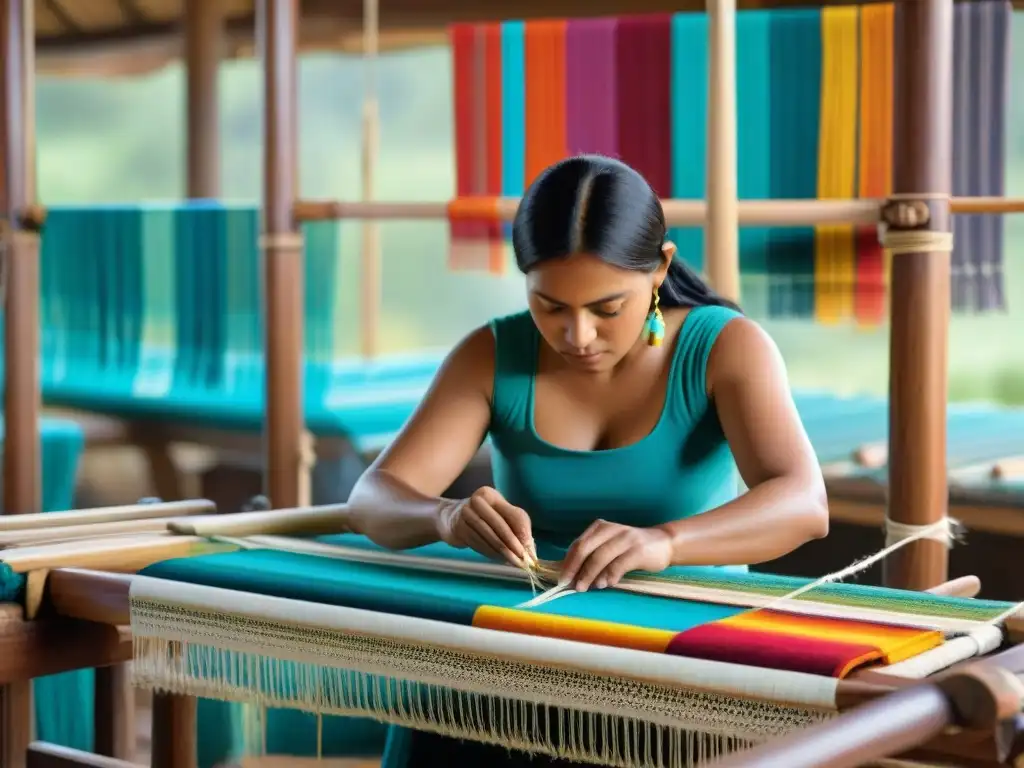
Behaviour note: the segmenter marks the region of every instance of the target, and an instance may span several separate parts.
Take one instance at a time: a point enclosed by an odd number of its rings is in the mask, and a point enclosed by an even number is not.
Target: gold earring
[[[647,317],[644,329],[650,346],[657,347],[661,345],[665,334],[665,325],[663,316],[659,306],[659,295],[658,288],[654,287],[653,294],[652,307]]]

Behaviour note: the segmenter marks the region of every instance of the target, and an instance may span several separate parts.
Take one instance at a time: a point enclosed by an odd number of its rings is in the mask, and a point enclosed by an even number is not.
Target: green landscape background
[[[39,79],[37,87],[38,168],[39,192],[44,203],[87,203],[181,198],[185,188],[184,75],[179,64],[146,76],[115,79]],[[448,346],[474,324],[525,305],[521,277],[513,271],[503,277],[447,271],[445,223],[392,223],[383,226],[384,280],[382,340],[385,351]],[[439,47],[386,55],[379,62],[378,90],[381,113],[381,137],[377,195],[382,200],[448,200],[455,191],[450,51]],[[300,188],[305,197],[359,198],[359,145],[364,63],[355,56],[317,55],[303,58],[300,68]],[[1024,262],[1024,215],[1006,218],[1007,311],[984,316],[959,316],[951,324],[950,398],[1024,404]],[[888,329],[817,325],[805,321],[760,318],[779,344],[787,360],[794,386],[844,392],[886,392],[888,365]],[[220,74],[223,194],[227,199],[253,201],[261,199],[262,81],[257,63],[245,60],[224,63]],[[1013,21],[1011,93],[1007,144],[1008,196],[1024,196],[1024,15],[1016,14]],[[338,289],[343,309],[339,323],[349,352],[358,352],[358,295],[359,225],[342,225],[341,272]]]

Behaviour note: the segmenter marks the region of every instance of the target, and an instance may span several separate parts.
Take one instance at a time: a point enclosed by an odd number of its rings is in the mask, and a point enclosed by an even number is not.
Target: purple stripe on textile
[[[568,150],[571,154],[593,153],[616,157],[618,156],[616,35],[618,20],[611,18],[573,19],[568,21],[566,37],[567,136]]]

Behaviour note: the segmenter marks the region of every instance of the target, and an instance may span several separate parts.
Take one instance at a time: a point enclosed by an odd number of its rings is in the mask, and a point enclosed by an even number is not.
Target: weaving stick
[[[168,530],[179,535],[210,537],[216,536],[233,537],[245,537],[257,535],[326,535],[348,532],[348,506],[344,504],[329,505],[240,513],[229,515],[215,515],[175,520],[168,524]]]
[[[214,515],[217,510],[214,502],[203,499],[183,501],[151,503],[106,507],[83,510],[4,516],[0,516],[0,534],[17,531],[36,530],[46,528],[76,526],[158,518],[181,517],[197,515]]]
[[[105,522],[79,525],[57,526],[7,532],[0,530],[0,549],[9,547],[60,542],[119,535],[146,533],[163,533],[167,531],[169,523],[177,518],[171,517]]]
[[[35,570],[67,567],[82,568],[96,568],[116,572],[133,572],[163,560],[237,549],[228,545],[215,543],[200,537],[174,536],[154,533],[120,537],[101,538],[15,548],[0,552],[0,561],[15,573],[24,573]]]

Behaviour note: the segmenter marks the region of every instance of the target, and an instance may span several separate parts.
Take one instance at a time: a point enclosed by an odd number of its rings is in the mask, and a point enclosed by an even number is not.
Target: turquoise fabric
[[[141,573],[157,578],[312,602],[441,621],[468,626],[480,605],[512,608],[535,596],[528,584],[376,564],[347,561],[304,554],[266,550],[251,550],[170,560],[152,565]],[[623,622],[654,629],[680,631],[740,612],[741,608],[619,592],[615,590],[596,590],[572,595],[528,610],[538,613],[597,620]],[[481,559],[474,553],[440,544],[413,550],[408,554],[476,560]],[[359,546],[358,537],[330,537],[340,543]]]
[[[653,432],[634,444],[610,450],[578,451],[557,447],[539,437],[534,427],[533,386],[540,341],[539,334],[528,311],[492,322],[496,343],[496,362],[490,431],[492,463],[495,485],[508,500],[530,512],[536,542],[564,550],[597,518],[645,528],[697,514],[732,500],[738,492],[738,478],[734,461],[714,409],[706,393],[706,368],[711,349],[722,328],[739,314],[724,307],[710,306],[691,309],[675,342],[663,412]]]
[[[259,213],[256,206],[232,205],[216,201],[194,200],[180,203],[51,208],[42,244],[41,265],[42,364],[41,381],[44,402],[131,418],[184,421],[193,425],[256,432],[262,428],[264,404],[263,305],[260,295]],[[305,224],[305,293],[304,396],[307,424],[316,436],[349,437],[359,450],[378,449],[398,430],[427,387],[441,357],[433,352],[396,356],[375,364],[337,356],[336,329],[340,310],[336,304],[340,237],[337,223]]]
[[[672,46],[671,55],[672,197],[679,199],[704,199],[705,195],[707,131],[709,38],[705,13],[681,13],[673,15],[671,23]],[[704,271],[704,236],[702,227],[675,227],[670,230],[668,236],[677,246],[680,258],[697,271]]]
[[[501,23],[502,81],[502,195],[506,197],[519,197],[524,193],[525,167],[525,26],[523,21],[506,21]]]
[[[33,682],[36,738],[75,749],[91,750],[93,745],[93,709],[94,671],[81,670],[37,679]],[[84,436],[81,426],[73,421],[45,418],[40,420],[42,512],[57,512],[73,508],[74,489],[84,443]],[[24,589],[24,576],[10,572],[0,563],[0,602],[21,601]]]
[[[165,579],[276,596],[470,625],[476,608],[483,604],[510,608],[533,596],[528,585],[323,558],[293,553],[254,550],[169,560],[148,567],[142,574]],[[739,612],[737,608],[604,591],[596,591],[561,599],[533,609],[537,612],[584,618],[621,621],[625,616],[642,626],[679,631]],[[200,766],[206,768],[241,754],[243,726],[241,707],[229,703],[201,700],[199,722]],[[324,756],[380,755],[386,727],[368,719],[329,717],[324,719],[322,748]],[[313,756],[316,748],[316,718],[310,714],[284,710],[270,710],[266,737],[269,753],[282,755]],[[476,553],[436,544],[411,552],[433,557],[482,560]],[[325,541],[374,549],[380,548],[358,536],[323,537]]]
[[[769,125],[772,94],[772,71],[765,63],[770,61],[771,29],[771,11],[748,11],[739,15],[736,26],[737,183],[739,199],[748,201],[771,198],[771,134],[765,127]],[[763,227],[741,227],[739,233],[741,275],[765,276],[769,272],[768,249],[771,229]],[[745,313],[753,317],[768,317],[767,281],[763,279],[743,281],[742,302]]]
[[[770,120],[767,127],[771,137],[771,199],[812,199],[817,197],[819,131],[821,103],[821,9],[774,10],[770,16],[770,53],[769,64],[773,86],[770,101]],[[812,317],[814,307],[814,228],[794,228],[772,228],[769,239],[769,252],[771,282],[769,300],[771,316]]]

